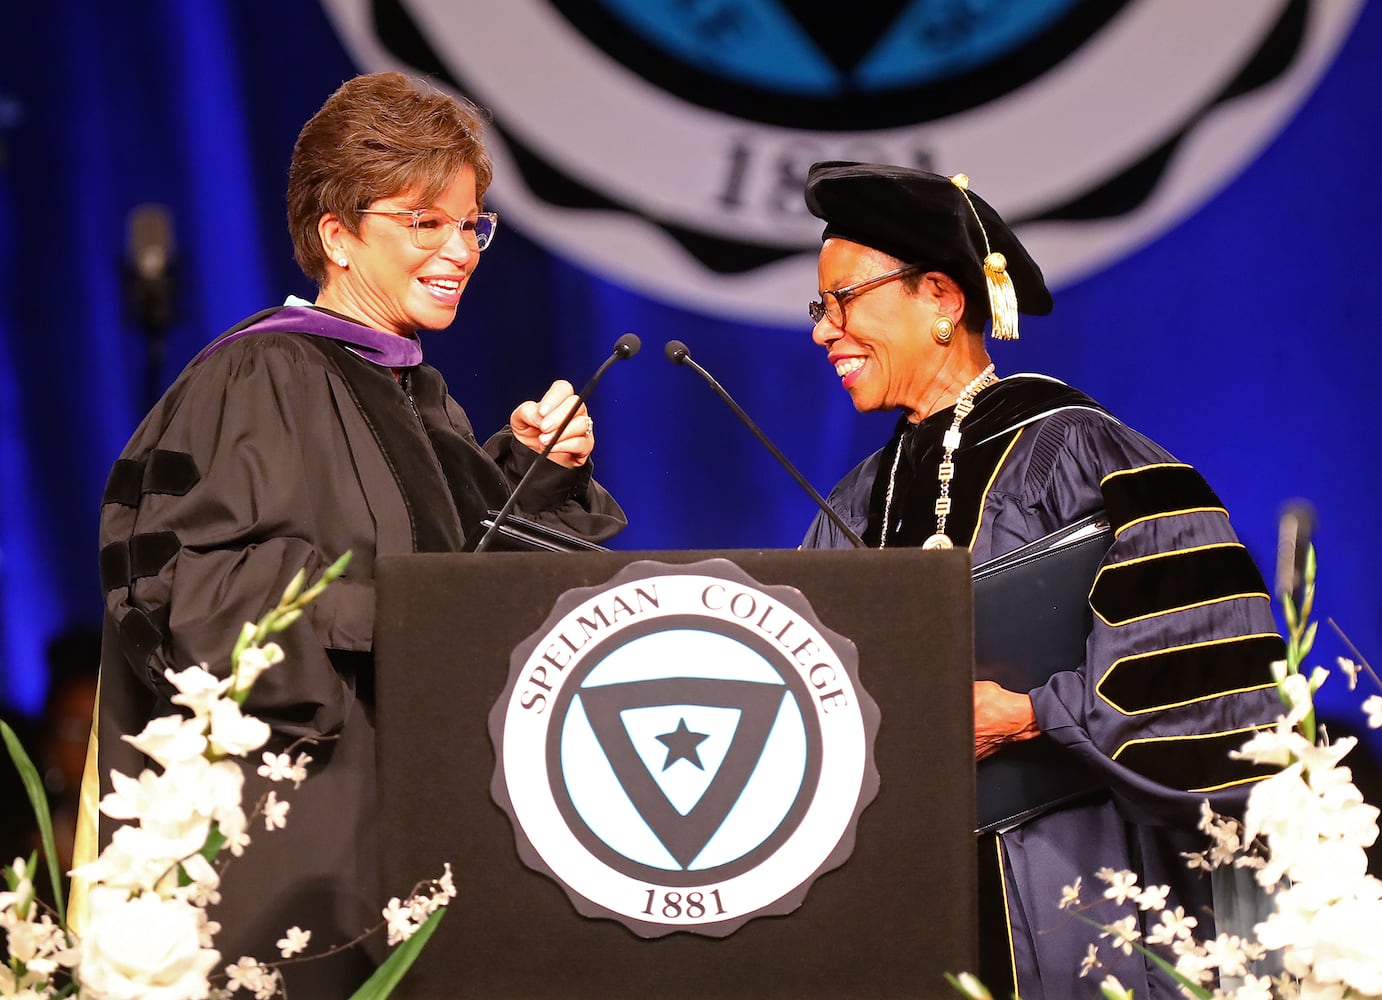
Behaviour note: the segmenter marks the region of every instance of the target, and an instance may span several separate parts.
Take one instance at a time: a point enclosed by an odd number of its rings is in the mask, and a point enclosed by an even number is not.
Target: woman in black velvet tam
[[[1177,851],[1189,848],[1201,800],[1229,812],[1263,770],[1229,757],[1253,728],[1273,722],[1280,709],[1268,664],[1284,655],[1261,576],[1234,532],[1224,507],[1201,476],[1072,387],[1042,375],[998,375],[984,343],[986,325],[998,340],[1016,337],[1018,312],[1049,313],[1054,303],[1036,263],[995,210],[968,188],[968,179],[879,164],[826,162],[811,167],[806,204],[826,224],[818,260],[819,298],[810,306],[814,337],[858,411],[899,410],[892,440],[845,476],[828,501],[870,546],[967,547],[979,565],[1100,512],[1112,526],[1114,539],[1088,592],[1092,626],[1080,657],[1031,690],[1010,691],[986,679],[974,685],[975,756],[980,761],[1038,737],[1058,743],[1097,780],[1097,791],[980,838],[981,953],[985,980],[995,995],[1054,1000],[1097,994],[1096,981],[1079,977],[1092,930],[1059,908],[1061,888],[1104,868],[1135,870],[1144,885],[1169,885],[1169,908],[1182,905],[1208,928],[1208,882],[1189,872]],[[1104,950],[1113,974],[1139,998],[1180,995],[1165,973],[1138,955]],[[1099,910],[1102,923],[1130,916],[1146,932],[1161,916],[1125,900]],[[831,521],[819,516],[804,541],[809,548],[848,545]],[[1039,628],[1041,599],[1033,595],[1031,628]]]
[[[105,784],[113,767],[134,775],[146,762],[118,737],[139,732],[151,716],[174,712],[163,670],[203,663],[224,674],[241,623],[261,617],[300,568],[313,578],[346,550],[354,554],[347,572],[279,640],[287,660],[261,677],[246,708],[273,726],[275,751],[302,737],[317,738],[309,779],[293,795],[289,824],[236,859],[212,916],[224,925],[216,943],[228,965],[242,954],[275,958],[274,941],[292,924],[312,931],[313,952],[339,944],[375,923],[387,897],[410,887],[381,887],[376,874],[373,673],[374,565],[379,556],[403,553],[458,551],[476,538],[485,512],[503,505],[517,480],[538,461],[517,510],[593,542],[608,539],[626,524],[620,508],[591,477],[592,421],[581,407],[543,460],[539,455],[577,399],[565,380],[514,409],[509,425],[482,445],[437,370],[424,363],[419,331],[447,328],[499,222],[482,204],[492,169],[483,141],[483,117],[474,106],[398,74],[385,72],[346,81],[300,132],[289,171],[288,216],[297,262],[319,288],[315,303],[296,299],[248,318],[207,346],[187,367],[133,435],[111,474],[101,513],[101,565],[107,612],[100,697],[98,766]],[[288,970],[292,996],[346,996],[368,971],[369,961],[357,952]],[[248,773],[245,799],[254,801],[256,777]],[[101,842],[110,839],[110,821],[102,816]]]

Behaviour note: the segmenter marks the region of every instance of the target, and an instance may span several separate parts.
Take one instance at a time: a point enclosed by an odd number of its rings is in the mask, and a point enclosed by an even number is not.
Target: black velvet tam
[[[827,223],[821,239],[840,238],[877,249],[906,263],[945,273],[958,282],[971,300],[988,303],[983,264],[986,255],[985,232],[990,250],[1004,254],[1020,312],[1045,316],[1053,309],[1053,300],[1038,266],[997,212],[972,190],[967,197],[948,177],[902,166],[842,161],[823,161],[810,167],[804,196],[809,210]]]

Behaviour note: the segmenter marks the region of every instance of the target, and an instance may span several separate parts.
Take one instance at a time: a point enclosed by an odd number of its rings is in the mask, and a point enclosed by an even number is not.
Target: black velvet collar
[[[961,424],[962,443],[954,456],[956,474],[951,486],[952,509],[947,518],[947,535],[958,545],[968,545],[976,524],[985,487],[1013,436],[1024,423],[1051,410],[1073,406],[1103,409],[1085,394],[1058,381],[1034,376],[1011,376],[982,391],[975,399],[975,408]],[[883,451],[870,498],[868,525],[862,537],[868,546],[879,546],[887,492],[899,446],[903,447],[894,482],[887,546],[918,546],[936,530],[934,503],[939,493],[938,470],[943,451],[942,439],[954,420],[953,405],[914,424],[901,417],[892,438]]]

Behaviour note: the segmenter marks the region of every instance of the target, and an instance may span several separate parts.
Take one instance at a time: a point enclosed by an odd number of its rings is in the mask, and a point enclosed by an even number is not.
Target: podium
[[[922,997],[947,995],[943,974],[977,968],[972,714],[973,616],[968,552],[901,549],[858,551],[768,550],[564,553],[501,552],[383,557],[377,564],[376,682],[381,843],[385,884],[397,892],[451,864],[459,894],[396,996],[411,998]],[[879,791],[860,816],[848,860],[817,878],[791,914],[753,918],[721,938],[681,932],[645,939],[615,920],[583,916],[558,882],[524,864],[516,845],[514,824],[490,793],[497,762],[489,715],[505,693],[514,649],[543,627],[556,603],[572,589],[598,587],[635,562],[679,566],[725,559],[763,586],[799,590],[823,626],[855,644],[859,682],[881,711],[873,751]]]

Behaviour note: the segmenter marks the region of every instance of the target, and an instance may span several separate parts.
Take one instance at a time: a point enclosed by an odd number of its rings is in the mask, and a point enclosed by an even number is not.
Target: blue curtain
[[[356,72],[316,3],[157,0],[131,6],[52,0],[4,17],[10,40],[0,82],[0,696],[32,712],[44,693],[44,643],[66,625],[98,623],[101,605],[95,561],[97,514],[106,471],[147,407],[145,337],[126,313],[121,273],[129,212],[145,201],[169,206],[177,230],[177,312],[155,380],[164,387],[203,343],[247,313],[312,289],[294,266],[282,206],[287,164],[296,132],[335,86]],[[1319,510],[1320,608],[1338,620],[1363,650],[1382,660],[1382,527],[1376,514],[1379,420],[1374,409],[1382,199],[1373,169],[1382,145],[1372,124],[1382,81],[1382,10],[1371,4],[1312,96],[1261,155],[1201,210],[1130,257],[1058,293],[1053,317],[1024,322],[1022,341],[993,348],[1000,371],[1043,370],[1075,384],[1206,474],[1228,505],[1247,545],[1269,576],[1274,566],[1277,513],[1290,498],[1305,497]],[[739,324],[653,301],[544,251],[509,224],[486,257],[453,328],[427,336],[425,347],[483,434],[559,375],[581,384],[625,330],[644,338],[643,354],[611,370],[591,405],[599,422],[598,473],[625,505],[633,523],[616,544],[628,549],[794,547],[815,508],[689,370],[671,367],[658,355],[665,340],[683,339],[822,492],[887,436],[892,417],[855,415],[803,321],[795,328]],[[1330,665],[1337,643],[1325,642],[1315,661]]]

